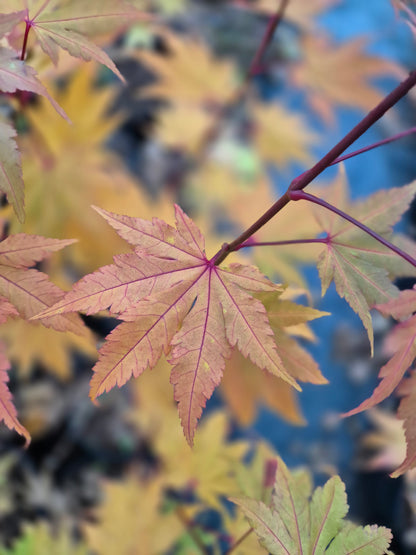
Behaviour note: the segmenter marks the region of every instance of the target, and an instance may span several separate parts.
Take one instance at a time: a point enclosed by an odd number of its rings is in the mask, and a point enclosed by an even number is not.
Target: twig
[[[408,93],[416,83],[416,69],[373,109],[322,158],[310,169],[303,173],[292,181],[287,191],[259,218],[245,231],[233,241],[230,243],[224,243],[221,248],[213,257],[212,262],[216,265],[220,265],[230,253],[236,251],[241,244],[245,242],[256,232],[261,228],[292,200],[290,194],[293,191],[298,191],[303,189],[308,185],[328,167],[352,144],[363,134],[391,108]]]
[[[416,133],[416,126],[409,129],[387,138],[352,152],[337,158],[330,164],[331,166],[339,163],[363,153],[395,141],[408,136],[412,134]]]
[[[273,38],[275,32],[283,17],[290,0],[280,0],[280,4],[278,10],[269,20],[266,30],[242,83],[234,93],[231,99],[219,109],[211,125],[204,134],[196,149],[197,154],[195,158],[195,163],[197,164],[202,162],[206,154],[208,148],[218,137],[222,128],[223,122],[228,116],[230,112],[237,104],[241,102],[247,93],[251,80],[257,73],[262,59]]]
[[[265,246],[280,246],[298,244],[303,244],[324,243],[328,243],[329,236],[321,238],[305,239],[299,239],[279,241],[261,242],[252,241],[248,241],[236,248],[235,251],[239,250],[243,248]]]
[[[323,207],[348,221],[365,232],[379,242],[404,259],[416,268],[416,260],[411,256],[372,230],[364,224],[344,212],[336,207],[313,195],[300,190],[290,191],[290,198],[295,201],[302,200],[306,200]]]

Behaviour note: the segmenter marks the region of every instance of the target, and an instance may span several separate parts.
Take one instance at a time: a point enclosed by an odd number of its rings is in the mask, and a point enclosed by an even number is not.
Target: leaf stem
[[[351,216],[320,198],[300,190],[295,190],[290,192],[290,198],[295,201],[302,200],[306,200],[323,207],[348,221],[365,232],[379,242],[404,259],[416,268],[416,260],[411,256],[398,247],[393,244],[365,225]]]
[[[395,141],[405,137],[412,134],[416,133],[416,126],[406,130],[392,136],[384,139],[352,152],[337,158],[330,164],[330,166],[334,165],[361,154],[384,145]]]
[[[294,179],[291,183],[287,191],[257,220],[244,232],[231,243],[224,243],[221,248],[211,260],[217,265],[224,261],[228,255],[238,249],[238,247],[262,227],[290,202],[291,199],[290,192],[302,190],[308,185],[327,168],[352,144],[363,134],[391,108],[408,93],[416,83],[416,70],[413,70],[404,81],[403,81],[374,108],[321,159],[311,168]],[[392,246],[396,253],[397,247]]]
[[[226,555],[230,555],[249,535],[253,532],[253,528],[251,528],[245,532],[226,552]]]
[[[25,29],[23,42],[21,54],[20,59],[22,62],[25,58],[27,46],[28,38],[29,33],[32,26],[32,20],[30,20],[28,14],[26,15],[25,22],[26,25]]]
[[[248,241],[242,244],[235,249],[235,251],[239,250],[243,248],[265,246],[278,246],[298,244],[329,243],[329,236],[321,238],[305,239],[299,239],[280,241],[261,242],[251,241],[253,242]]]

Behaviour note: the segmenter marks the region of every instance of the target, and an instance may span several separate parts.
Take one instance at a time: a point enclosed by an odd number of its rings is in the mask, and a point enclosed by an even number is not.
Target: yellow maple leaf
[[[225,412],[218,411],[202,421],[193,449],[191,451],[183,437],[183,433],[178,425],[168,433],[156,439],[157,452],[164,458],[165,481],[173,487],[180,488],[194,486],[198,497],[212,507],[219,507],[221,496],[229,495],[231,491],[236,491],[235,471],[243,456],[248,450],[248,443],[243,441],[227,442],[227,434],[229,423],[229,419]]]
[[[277,105],[264,105],[253,103],[251,107],[251,111],[254,117],[255,129],[254,144],[261,156],[268,162],[273,162],[280,166],[286,167],[289,162],[299,162],[306,165],[311,163],[312,159],[309,149],[316,140],[316,136],[307,128],[303,118],[299,115],[291,112]]]
[[[235,478],[235,472],[249,446],[244,441],[226,442],[229,420],[225,412],[221,411],[208,415],[201,423],[196,434],[194,446],[191,450],[184,437],[177,415],[177,410],[173,395],[173,388],[169,381],[170,367],[163,358],[152,371],[141,375],[139,379],[134,380],[133,384],[136,400],[135,407],[131,414],[132,421],[136,423],[141,431],[151,437],[154,448],[163,465],[163,479],[166,486],[181,489],[194,488],[199,498],[210,506],[219,508],[220,504],[219,498],[238,490]]]
[[[187,38],[183,38],[164,30],[163,37],[166,41],[169,52],[168,56],[144,50],[134,54],[138,59],[152,70],[159,80],[154,84],[148,86],[140,93],[147,96],[151,95],[168,99],[172,103],[202,105],[221,105],[230,98],[235,88],[234,65],[230,62],[216,59],[208,48],[201,42]]]
[[[218,162],[214,159],[208,159],[193,172],[189,176],[185,185],[185,193],[187,201],[194,211],[199,212],[203,207],[201,217],[208,219],[218,217],[219,211],[225,212],[229,204],[242,193],[247,193],[253,190],[257,182],[244,179],[236,172],[226,165]],[[201,228],[209,229],[208,221],[200,224]],[[216,238],[217,245],[221,239]]]
[[[247,359],[242,356],[238,351],[234,351],[230,360],[227,361],[223,378],[219,388],[223,398],[241,425],[247,426],[254,421],[257,410],[256,403],[261,403],[279,414],[286,420],[293,424],[304,424],[305,422],[301,413],[295,390],[281,379],[261,371]]]
[[[71,374],[71,352],[77,350],[94,360],[97,356],[96,343],[91,333],[80,336],[70,332],[59,332],[37,323],[13,318],[0,327],[0,337],[6,344],[8,358],[17,364],[19,375],[26,376],[33,370],[35,364],[40,364],[47,370],[62,379],[68,379]]]
[[[213,121],[212,117],[207,110],[203,107],[192,105],[176,104],[159,111],[155,136],[168,147],[182,149],[196,155],[196,150],[202,139],[210,127]]]
[[[291,71],[291,77],[294,84],[306,92],[311,107],[327,122],[333,122],[334,114],[334,106],[341,105],[360,109],[364,111],[370,110],[383,98],[383,94],[370,83],[372,78],[384,76],[391,76],[400,79],[405,78],[405,71],[393,62],[374,56],[365,53],[365,41],[361,39],[352,40],[339,45],[334,44],[327,38],[306,35],[302,40],[303,59],[299,64],[295,65]]]
[[[179,537],[183,530],[183,525],[175,514],[171,512],[162,512],[163,491],[164,483],[163,478],[157,477],[147,481],[142,481],[131,475],[120,482],[105,482],[104,487],[104,503],[98,507],[95,524],[85,524],[84,529],[88,546],[98,555],[152,555],[167,551]]]
[[[128,214],[157,215],[167,220],[171,219],[171,204],[166,195],[158,202],[153,202],[125,170],[119,159],[103,145],[121,120],[121,116],[106,116],[114,99],[115,91],[108,88],[97,89],[94,85],[95,73],[92,65],[84,65],[71,77],[66,88],[53,91],[59,103],[70,113],[72,125],[55,116],[45,102],[27,109],[27,115],[33,130],[22,140],[24,180],[27,184],[26,205],[26,222],[21,225],[13,219],[12,232],[22,231],[46,236],[79,239],[78,243],[67,253],[56,258],[57,265],[64,259],[74,262],[78,268],[88,271],[111,261],[111,253],[125,251],[125,245],[90,207],[95,204]]]

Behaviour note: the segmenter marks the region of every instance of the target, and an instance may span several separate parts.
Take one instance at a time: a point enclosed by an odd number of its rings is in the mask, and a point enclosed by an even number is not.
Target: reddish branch
[[[387,138],[362,148],[337,158],[329,165],[334,165],[356,156],[363,153],[367,152],[371,150],[398,140],[406,137],[412,134],[416,133],[416,127],[409,128],[411,129],[406,130]]]
[[[290,198],[295,201],[300,200],[306,200],[321,206],[343,218],[362,230],[379,242],[391,250],[411,264],[416,267],[416,260],[410,255],[381,236],[362,223],[351,216],[320,198],[303,191],[296,190],[290,192]],[[328,243],[328,240],[324,241]]]
[[[212,259],[216,265],[220,265],[230,253],[235,251],[270,220],[292,200],[291,195],[292,191],[299,191],[303,189],[308,185],[337,159],[340,155],[375,123],[390,109],[410,91],[412,87],[416,85],[416,69],[374,108],[322,158],[310,169],[300,175],[293,180],[285,194],[281,197],[257,220],[245,231],[231,243],[224,243],[221,248]]]

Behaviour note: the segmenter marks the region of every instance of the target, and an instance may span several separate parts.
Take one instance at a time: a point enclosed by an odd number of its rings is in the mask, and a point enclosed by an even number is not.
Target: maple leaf
[[[412,428],[408,427],[409,436],[407,437],[408,445],[406,449],[406,439],[402,421],[397,418],[394,414],[374,408],[369,410],[366,414],[375,429],[365,434],[361,442],[365,449],[373,451],[369,457],[364,460],[363,465],[366,470],[384,470],[392,471],[395,467],[397,470],[390,475],[395,477],[404,472],[411,480],[413,472],[408,472],[412,465],[414,457],[414,442]],[[409,383],[403,382],[403,391],[400,386],[401,393],[405,396],[405,390]],[[414,417],[408,413],[407,417],[403,414],[400,416],[406,421],[408,417]],[[406,392],[410,394],[414,384],[411,384],[411,388]],[[408,449],[409,457],[405,456]],[[401,466],[404,468],[396,468]]]
[[[223,411],[217,411],[204,418],[200,425],[192,451],[183,438],[183,434],[177,418],[171,418],[170,422],[164,421],[153,439],[156,452],[163,462],[164,474],[164,481],[167,487],[183,490],[191,488],[202,502],[215,509],[221,510],[223,497],[231,493],[236,495],[241,492],[237,479],[237,473],[239,468],[244,465],[243,458],[249,450],[250,446],[247,441],[228,441],[230,422],[229,415]]]
[[[234,68],[230,62],[217,60],[203,43],[187,38],[182,38],[164,30],[163,37],[166,41],[170,56],[164,56],[151,52],[142,50],[135,54],[139,60],[153,70],[159,78],[158,82],[144,88],[139,94],[148,96],[153,95],[163,97],[168,99],[170,103],[186,104],[199,106],[208,105],[221,105],[229,99],[234,91]],[[192,62],[188,55],[192,51]]]
[[[57,65],[59,48],[66,50],[70,55],[87,61],[95,60],[109,68],[124,82],[124,79],[109,56],[100,48],[90,41],[87,37],[105,32],[139,17],[145,17],[135,10],[131,4],[122,0],[97,0],[86,2],[82,0],[74,0],[70,2],[63,0],[49,0],[42,3],[34,0],[28,3],[23,0],[19,0],[20,7],[25,8],[20,12],[22,21],[27,21],[42,49],[52,60]],[[10,9],[18,7],[13,0]]]
[[[42,318],[78,310],[93,312],[120,304],[123,310],[119,316],[124,321],[109,336],[103,347],[91,381],[91,398],[95,398],[116,385],[121,386],[133,375],[137,377],[148,367],[152,368],[163,353],[170,352],[169,361],[173,367],[171,378],[186,439],[191,443],[197,421],[207,400],[221,380],[226,358],[230,356],[232,348],[236,347],[257,366],[283,379],[295,387],[299,387],[285,369],[278,355],[264,305],[249,292],[281,291],[281,287],[270,282],[256,268],[235,263],[222,269],[205,257],[203,236],[193,222],[176,206],[176,229],[156,218],[149,222],[96,209],[116,230],[120,236],[136,247],[136,253],[114,258],[116,263],[82,279],[66,297],[52,309],[38,315]]]
[[[126,250],[125,244],[109,226],[95,213],[91,214],[90,205],[94,204],[126,214],[157,214],[167,221],[171,216],[171,200],[168,194],[160,194],[157,200],[151,199],[140,184],[127,173],[116,155],[108,150],[105,145],[110,135],[121,122],[120,114],[107,115],[117,92],[111,87],[96,88],[96,67],[85,64],[74,73],[66,86],[59,90],[51,84],[51,91],[70,116],[74,124],[68,125],[54,114],[50,106],[43,98],[35,105],[28,106],[25,113],[31,125],[31,131],[21,137],[23,173],[24,181],[31,184],[26,193],[26,217],[24,227],[14,218],[11,222],[11,232],[24,231],[28,233],[62,238],[71,237],[78,239],[78,243],[65,254],[65,263],[71,262],[83,274],[111,261],[110,253]],[[62,267],[62,256],[55,256],[52,263]],[[48,197],[48,204],[42,201]],[[50,275],[56,276],[48,269]]]
[[[307,129],[304,119],[298,115],[276,105],[272,106],[268,105],[252,104],[250,112],[253,114],[253,118],[256,131],[254,138],[254,144],[259,153],[266,161],[275,163],[279,166],[285,166],[290,162],[296,161],[306,165],[312,162],[312,158],[308,150],[316,140],[316,135]]]
[[[392,537],[390,530],[384,527],[370,526],[361,527],[344,520],[348,510],[344,484],[338,476],[331,477],[324,486],[316,488],[312,495],[311,477],[307,471],[290,472],[280,458],[278,460],[275,485],[270,506],[262,502],[248,498],[230,498],[233,502],[240,506],[249,522],[258,536],[261,544],[273,555],[282,555],[290,553],[307,554],[318,553],[337,554],[358,553],[373,555],[386,553]]]
[[[165,484],[161,476],[148,481],[141,481],[131,475],[120,482],[105,482],[104,487],[105,501],[97,509],[97,522],[93,524],[85,524],[84,529],[88,545],[93,551],[102,555],[112,555],[116,553],[120,555],[146,555],[165,552],[170,548],[183,532],[183,526],[176,514],[169,511],[163,510],[163,488]]]
[[[20,154],[15,141],[16,133],[12,126],[0,121],[0,190],[7,195],[8,202],[12,205],[20,221],[24,221],[24,185],[22,175]]]
[[[30,442],[30,437],[29,433],[26,429],[17,419],[17,412],[12,400],[12,396],[9,390],[7,383],[9,379],[7,371],[10,369],[10,364],[5,355],[3,349],[2,343],[0,346],[0,420],[4,421],[7,427],[14,430],[25,438],[26,442],[26,446],[28,446]]]
[[[73,243],[73,240],[56,240],[22,234],[6,237],[0,245],[0,295],[7,299],[17,310],[21,317],[28,319],[43,309],[53,304],[63,295],[63,291],[49,281],[48,277],[43,273],[33,269],[27,269],[36,262],[43,259],[51,253]],[[85,328],[81,320],[73,315],[68,315],[71,316],[46,318],[42,323],[59,331],[70,331],[83,335]]]
[[[74,351],[84,354],[91,360],[96,360],[96,342],[92,334],[86,327],[85,332],[82,336],[68,331],[63,333],[34,322],[29,322],[17,317],[8,319],[6,326],[0,326],[0,337],[5,344],[8,357],[16,365],[18,376],[24,378],[30,375],[35,365],[39,364],[48,372],[62,380],[67,380],[71,377]]]
[[[288,384],[276,377],[261,371],[247,359],[234,352],[231,358],[227,363],[223,379],[221,383],[221,392],[242,425],[248,425],[253,421],[255,414],[255,401],[264,401],[266,405],[294,424],[303,424],[304,420],[300,412],[295,392]],[[271,327],[274,331],[278,354],[289,373],[298,380],[318,384],[324,384],[328,381],[322,376],[316,363],[308,353],[289,334],[297,331],[299,325],[313,319],[321,317],[327,314],[283,299],[279,296],[267,294],[267,297],[258,296],[266,308]]]
[[[416,308],[416,290],[402,291],[398,298],[381,305],[377,305],[377,309],[385,315],[391,315],[397,319],[409,316],[409,318],[397,324],[386,340],[385,348],[387,352],[394,353],[392,357],[380,370],[379,374],[380,382],[370,397],[355,408],[344,415],[349,416],[371,408],[385,399],[393,392],[400,382],[404,375],[411,365],[416,356],[416,315],[410,316]],[[407,411],[407,407],[413,397],[403,399],[403,411],[406,416],[403,418],[408,418]]]
[[[333,45],[327,38],[310,36],[304,36],[302,43],[303,60],[291,70],[291,77],[294,84],[306,92],[311,107],[328,122],[334,122],[334,105],[340,105],[359,108],[366,112],[382,100],[384,95],[369,83],[369,79],[387,75],[401,79],[406,75],[398,65],[378,57],[366,55],[364,51],[365,42],[360,39],[353,40],[340,45]],[[343,72],[338,71],[339,66],[344,68]]]
[[[12,50],[0,46],[0,91],[8,93],[13,93],[19,90],[29,91],[46,97],[58,113],[65,119],[69,121],[67,116],[64,111],[54,99],[49,94],[45,86],[37,79],[36,72],[33,68],[18,58],[17,54]]]
[[[191,153],[195,153],[202,139],[212,124],[212,118],[207,110],[202,107],[198,106],[182,104],[177,104],[161,110],[158,114],[158,124],[156,130],[156,137],[167,146],[173,148],[181,148]]]
[[[240,469],[244,455],[250,450],[250,444],[246,441],[229,441],[230,418],[228,413],[222,410],[207,414],[199,425],[193,449],[189,449],[177,416],[177,409],[169,379],[171,368],[163,356],[151,372],[147,372],[131,383],[134,397],[134,405],[128,420],[138,427],[140,433],[151,440],[154,451],[162,465],[165,487],[181,490],[192,490],[202,502],[221,511],[223,507],[221,499],[231,491],[237,494],[242,492],[237,483],[236,474]]]
[[[26,13],[24,9],[20,11],[16,11],[11,13],[0,13],[0,38],[4,36],[5,34],[9,32],[19,23],[24,20]]]
[[[398,393],[402,398],[397,413],[397,417],[403,421],[403,425],[406,442],[406,455],[403,461],[400,465],[390,476],[396,477],[416,467],[416,418],[414,409],[416,400],[416,372],[412,371],[408,379],[403,380],[398,389]]]
[[[333,280],[338,294],[345,299],[354,311],[358,314],[366,329],[369,337],[371,347],[373,351],[373,331],[369,309],[377,304],[385,303],[398,296],[398,291],[391,281],[391,277],[402,275],[413,275],[414,268],[389,249],[379,243],[352,224],[320,207],[316,214],[322,231],[327,233],[327,238],[318,260],[318,269],[322,284],[323,296]],[[324,196],[328,195],[330,203],[343,210],[385,238],[391,238],[393,226],[409,206],[416,191],[416,182],[406,186],[376,193],[363,201],[352,203],[347,198],[346,180],[341,176]]]

